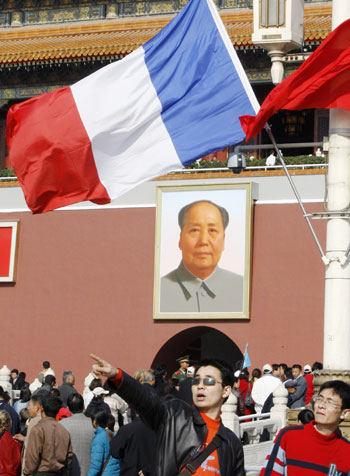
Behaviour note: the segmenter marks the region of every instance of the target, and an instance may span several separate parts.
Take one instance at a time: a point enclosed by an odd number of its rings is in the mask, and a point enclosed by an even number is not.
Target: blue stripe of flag
[[[145,61],[162,106],[162,118],[181,161],[185,165],[199,157],[244,140],[245,136],[239,121],[239,116],[247,114],[256,115],[211,13],[206,0],[191,0],[181,12],[162,30],[153,38],[143,46],[145,53]]]

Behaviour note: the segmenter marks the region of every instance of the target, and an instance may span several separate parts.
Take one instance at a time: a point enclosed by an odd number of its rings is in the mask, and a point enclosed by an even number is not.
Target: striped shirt
[[[319,476],[323,475],[336,476],[350,476],[350,442],[341,436],[340,429],[330,435],[326,436],[318,432],[314,426],[315,422],[311,422],[310,424],[283,428],[279,433],[276,438],[270,453],[267,457],[263,468],[260,473],[260,476]]]

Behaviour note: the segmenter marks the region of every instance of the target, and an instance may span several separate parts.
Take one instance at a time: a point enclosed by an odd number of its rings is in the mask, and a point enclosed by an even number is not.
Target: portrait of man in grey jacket
[[[178,267],[161,278],[160,291],[160,312],[243,312],[243,303],[244,281],[243,276],[219,267],[220,259],[225,247],[225,231],[229,221],[229,214],[225,208],[209,200],[199,200],[182,207],[178,215],[178,222],[180,229],[179,243],[178,245],[182,255],[182,259]]]

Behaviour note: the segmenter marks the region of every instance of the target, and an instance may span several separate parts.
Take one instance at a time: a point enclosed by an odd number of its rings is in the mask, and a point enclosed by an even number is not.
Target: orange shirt
[[[209,476],[220,475],[218,456],[217,450],[214,450],[206,459],[196,471],[194,474],[197,476]],[[220,424],[220,417],[214,420],[205,415],[204,413],[200,412],[201,417],[205,422],[207,426],[208,431],[207,432],[206,438],[203,444],[203,450],[210,443],[216,434],[219,428]]]

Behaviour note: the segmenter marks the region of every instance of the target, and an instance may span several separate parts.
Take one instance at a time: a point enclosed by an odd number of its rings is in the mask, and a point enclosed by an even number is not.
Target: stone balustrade
[[[12,401],[12,385],[10,382],[11,371],[9,369],[5,364],[0,370],[0,385],[4,391],[8,392],[11,397],[11,403]]]
[[[269,414],[252,415],[244,417],[238,417],[235,413],[237,409],[237,397],[232,393],[222,408],[222,413],[221,417],[224,425],[231,429],[239,438],[245,442],[243,446],[244,450],[246,473],[247,476],[256,476],[258,475],[267,455],[270,451],[273,439],[281,428],[287,425],[287,410],[288,392],[282,384],[273,392],[273,406]],[[260,438],[266,429],[269,436],[269,441],[260,442]]]
[[[240,438],[240,425],[239,418],[236,413],[237,409],[237,398],[232,392],[228,398],[226,402],[222,407],[221,414],[221,418],[224,425],[232,431]]]

